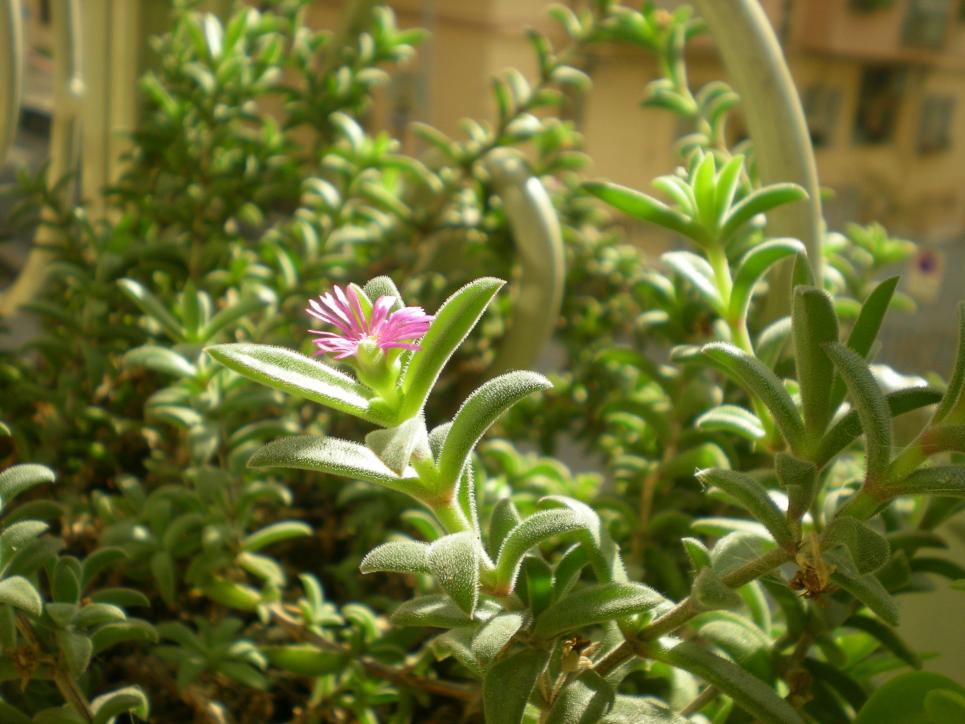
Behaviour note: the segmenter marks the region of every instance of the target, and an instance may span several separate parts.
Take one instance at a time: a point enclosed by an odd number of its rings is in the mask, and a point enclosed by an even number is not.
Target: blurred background
[[[892,234],[914,240],[919,250],[903,271],[903,287],[919,304],[915,314],[892,315],[885,329],[882,359],[899,369],[948,370],[953,355],[953,306],[965,296],[965,31],[965,0],[760,0],[780,39],[799,89],[816,154],[821,184],[826,188],[825,213],[831,230],[849,222],[882,222]],[[0,54],[19,53],[24,75],[20,111],[13,117],[15,141],[0,172],[0,183],[11,180],[18,165],[36,168],[63,149],[49,142],[55,123],[75,122],[73,150],[63,167],[79,171],[79,194],[89,199],[118,176],[126,132],[137,124],[137,78],[154,63],[148,38],[166,27],[167,0],[80,0],[74,25],[55,28],[55,13],[73,4],[68,0],[21,0],[24,34],[22,48],[0,47]],[[424,27],[432,34],[416,58],[383,89],[367,123],[373,128],[386,128],[418,153],[417,139],[406,131],[413,121],[425,121],[455,136],[464,117],[491,117],[490,78],[511,66],[532,77],[536,71],[524,30],[532,26],[552,35],[544,0],[391,0],[401,25]],[[673,143],[687,131],[663,111],[638,107],[645,84],[656,76],[652,57],[623,48],[591,53],[577,63],[593,74],[593,90],[568,99],[564,115],[584,134],[593,173],[640,189],[678,164]],[[917,646],[950,652],[935,667],[957,677],[965,668],[965,628],[941,626],[950,617],[961,617],[960,599],[948,591],[928,598],[928,609],[906,611],[902,630]],[[726,75],[710,38],[695,41],[686,60],[695,86]],[[0,246],[0,267],[6,280],[15,277],[27,256],[31,238]],[[78,61],[64,92],[55,92],[55,54],[75,52]],[[320,27],[335,26],[342,3],[337,0],[315,0],[312,21]],[[651,229],[629,227],[628,235],[651,252],[658,253],[670,242]],[[739,118],[727,130],[732,142],[745,137]],[[214,12],[223,12],[230,2],[201,3]],[[672,9],[685,3],[663,0],[658,5]],[[21,335],[29,334],[29,325],[21,321]],[[5,211],[0,206],[0,234]]]

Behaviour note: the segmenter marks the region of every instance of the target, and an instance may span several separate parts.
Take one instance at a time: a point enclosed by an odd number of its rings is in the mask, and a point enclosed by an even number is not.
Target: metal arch
[[[0,5],[0,167],[4,164],[15,137],[18,123],[23,83],[23,36],[21,0],[1,0]]]
[[[54,100],[49,149],[48,183],[52,184],[76,170],[80,147],[78,115],[83,89],[81,78],[81,50],[79,41],[80,19],[79,0],[53,0],[51,9],[54,55]],[[33,247],[22,270],[16,280],[0,297],[0,317],[11,315],[22,305],[34,298],[44,282],[49,255],[44,247],[53,241],[53,232],[47,224],[41,224],[36,233]],[[73,195],[75,186],[73,182],[65,185],[64,193],[69,197]],[[19,0],[13,2],[19,6]]]

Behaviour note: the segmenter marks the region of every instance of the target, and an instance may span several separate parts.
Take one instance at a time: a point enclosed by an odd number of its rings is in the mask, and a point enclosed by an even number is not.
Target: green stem
[[[434,505],[430,506],[433,513],[448,533],[454,533],[472,530],[472,526],[454,498],[438,505]]]

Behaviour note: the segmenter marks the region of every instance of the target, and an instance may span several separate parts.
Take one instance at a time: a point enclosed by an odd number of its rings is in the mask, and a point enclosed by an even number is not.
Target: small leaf
[[[709,652],[694,642],[682,642],[668,650],[653,650],[653,658],[694,674],[733,698],[736,704],[765,724],[803,724],[803,718],[769,686],[736,664]]]
[[[878,481],[883,480],[890,460],[892,443],[892,433],[890,409],[886,399],[865,360],[839,342],[824,345],[825,350],[844,380],[864,431],[866,443],[867,476],[869,480]]]
[[[841,515],[830,522],[822,535],[822,548],[830,549],[836,546],[844,546],[849,552],[859,573],[871,573],[885,564],[890,556],[890,545],[884,537],[857,519]]]
[[[506,497],[499,499],[493,507],[489,527],[488,550],[492,558],[496,558],[503,543],[508,533],[520,523],[521,518],[511,498]]]
[[[518,724],[522,722],[527,703],[539,676],[545,667],[549,657],[548,652],[526,648],[501,659],[487,670],[483,685],[483,705],[486,721],[495,724]]]
[[[602,676],[591,669],[583,672],[565,686],[555,700],[545,719],[545,724],[597,724],[612,707],[616,697],[615,690]]]
[[[404,626],[451,628],[468,625],[473,621],[452,600],[449,596],[442,594],[433,594],[419,597],[403,602],[391,615],[390,620],[394,625]]]
[[[407,540],[389,541],[378,546],[369,552],[363,559],[360,565],[360,571],[364,574],[377,572],[418,573],[428,573],[430,569],[427,545],[417,541]]]
[[[830,404],[830,395],[834,378],[834,367],[823,347],[826,343],[836,343],[838,339],[838,322],[830,296],[822,289],[799,285],[794,290],[792,306],[792,333],[794,341],[796,366],[806,430],[811,440],[817,441],[829,423],[834,411]]]
[[[197,373],[197,368],[178,353],[168,348],[150,345],[146,345],[128,351],[122,359],[127,366],[142,367],[179,378],[185,378],[194,377]]]
[[[702,347],[702,352],[723,371],[730,376],[753,395],[759,398],[771,412],[782,434],[793,450],[799,448],[803,442],[804,428],[796,407],[777,376],[761,362],[731,345],[722,343],[712,343]]]
[[[908,495],[932,495],[959,498],[965,498],[965,467],[958,465],[924,467],[912,473],[902,481],[885,486],[882,490],[890,498]]]
[[[158,299],[148,289],[138,282],[130,279],[122,279],[117,282],[124,294],[134,302],[148,317],[152,318],[173,341],[180,342],[184,340],[184,332],[180,324]]]
[[[295,538],[311,536],[313,532],[310,526],[301,521],[282,521],[266,526],[244,538],[241,542],[241,549],[250,552],[254,552],[276,543]]]
[[[376,424],[390,426],[394,421],[386,414],[371,408],[369,402],[369,390],[351,378],[320,362],[285,348],[252,344],[224,344],[206,348],[208,354],[226,367],[251,380],[298,397],[308,399]]]
[[[764,437],[765,432],[757,416],[743,408],[733,405],[720,405],[703,414],[696,420],[695,424],[698,429],[710,431],[721,431],[736,434],[751,441],[755,441]]]
[[[85,672],[90,662],[93,650],[92,640],[86,635],[62,629],[57,629],[56,634],[57,644],[71,673],[76,677]]]
[[[132,686],[116,690],[99,696],[91,701],[91,709],[94,714],[93,724],[108,724],[121,714],[126,712],[146,721],[149,717],[149,703],[147,698],[139,687]]]
[[[536,619],[534,634],[541,638],[552,638],[565,632],[650,610],[664,602],[663,596],[643,584],[628,582],[621,583],[610,582],[589,585],[575,590],[550,606]]]
[[[690,599],[698,611],[709,611],[721,609],[733,609],[739,607],[742,601],[740,596],[731,588],[725,584],[709,565],[704,565],[698,572],[691,590]]]
[[[421,412],[399,425],[391,428],[372,431],[365,436],[365,445],[371,450],[396,474],[403,474],[413,457],[428,459],[431,454],[424,418]]]
[[[692,220],[650,196],[629,188],[609,182],[589,182],[582,185],[585,190],[616,209],[637,219],[658,225],[702,243],[706,240],[704,230]]]
[[[93,646],[93,652],[97,654],[121,643],[155,643],[159,640],[157,633],[153,626],[145,621],[137,619],[130,619],[126,621],[106,624],[101,626],[90,635]]]
[[[365,481],[407,493],[416,479],[414,471],[404,477],[398,476],[391,470],[369,449],[359,444],[333,437],[295,436],[275,441],[260,448],[248,460],[248,467],[259,468],[280,467],[316,471]]]
[[[262,602],[261,594],[254,588],[216,576],[207,583],[201,587],[202,592],[209,599],[224,606],[242,611],[255,611]]]
[[[808,194],[799,186],[789,183],[779,183],[757,189],[745,197],[731,208],[725,218],[721,228],[720,239],[726,241],[730,239],[743,225],[759,214],[765,213],[777,207],[806,199]]]
[[[580,530],[585,527],[584,521],[573,511],[566,509],[556,509],[537,512],[522,521],[507,534],[498,554],[495,577],[497,587],[508,592],[512,591],[523,555],[531,548],[552,537]]]
[[[959,303],[957,310],[957,340],[954,367],[941,401],[934,415],[933,422],[937,423],[941,422],[951,415],[955,419],[950,419],[950,422],[964,422],[960,419],[956,419],[962,414],[960,409],[965,402],[965,303]]]
[[[713,270],[708,262],[704,258],[692,253],[683,251],[663,253],[661,259],[676,272],[689,281],[711,308],[719,313],[723,311],[723,302],[716,284]]]
[[[861,574],[852,569],[850,560],[835,551],[829,551],[824,554],[825,559],[834,565],[834,569],[831,574],[831,580],[841,588],[848,592],[886,622],[892,625],[898,625],[899,617],[897,604],[894,599],[883,586],[877,578],[869,574]]]
[[[524,613],[517,611],[510,611],[498,614],[487,621],[473,634],[470,647],[473,655],[484,667],[502,651],[510,642],[523,625],[525,621]]]
[[[756,245],[742,257],[737,267],[732,288],[729,310],[730,318],[736,320],[745,319],[754,288],[760,280],[775,263],[794,254],[802,255],[806,253],[804,245],[796,239],[778,238]]]
[[[421,411],[428,396],[446,363],[474,327],[493,298],[505,282],[496,278],[484,277],[466,285],[449,297],[436,314],[433,322],[420,343],[420,349],[413,354],[403,374],[401,386],[404,395],[399,415],[400,420],[408,419]]]
[[[529,394],[550,387],[551,383],[544,376],[531,372],[518,371],[504,374],[486,382],[468,397],[458,411],[446,436],[438,460],[442,490],[451,490],[459,478],[473,449],[483,435],[500,415]]]
[[[430,571],[442,588],[469,617],[473,616],[479,597],[479,577],[480,551],[474,534],[467,531],[444,536],[430,544],[427,554]]]
[[[854,614],[844,621],[843,626],[863,631],[873,637],[883,646],[914,668],[920,669],[922,663],[918,655],[904,642],[893,628],[885,624],[876,618],[860,614]]]
[[[779,546],[786,548],[794,545],[795,541],[784,514],[777,506],[762,486],[750,476],[736,471],[714,469],[698,471],[697,476],[701,482],[718,487],[732,497],[754,517],[768,529]]]
[[[35,616],[40,616],[42,612],[42,600],[36,588],[25,578],[21,576],[13,576],[0,580],[0,604],[6,604],[22,610]]]
[[[55,478],[54,473],[47,467],[35,464],[20,464],[15,465],[0,473],[0,509],[6,506],[19,494],[37,485],[54,482]]]
[[[261,647],[261,651],[273,666],[299,675],[313,678],[341,671],[346,667],[346,656],[338,652],[322,650],[311,644],[304,643]]]

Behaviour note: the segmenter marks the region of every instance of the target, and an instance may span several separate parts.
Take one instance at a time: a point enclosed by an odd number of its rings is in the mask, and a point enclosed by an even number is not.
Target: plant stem
[[[85,721],[92,722],[94,718],[93,712],[85,696],[70,673],[59,664],[54,669],[53,678],[54,682],[61,694],[75,712],[82,717]]]

